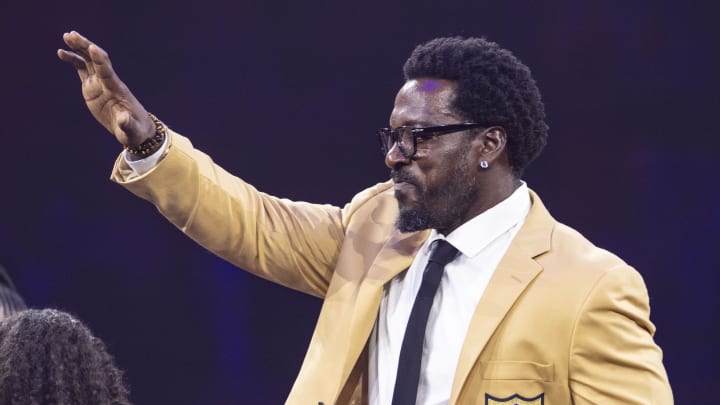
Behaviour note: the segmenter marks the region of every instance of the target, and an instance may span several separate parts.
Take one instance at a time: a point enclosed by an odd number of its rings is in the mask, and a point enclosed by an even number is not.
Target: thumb
[[[121,143],[127,145],[135,141],[132,139],[132,135],[131,114],[125,109],[118,111],[114,114],[113,132]]]
[[[132,114],[128,110],[120,108],[115,115],[115,133],[119,140],[124,144],[133,146],[141,143],[153,135],[154,126],[150,125],[147,125]],[[146,118],[144,115],[142,118]]]

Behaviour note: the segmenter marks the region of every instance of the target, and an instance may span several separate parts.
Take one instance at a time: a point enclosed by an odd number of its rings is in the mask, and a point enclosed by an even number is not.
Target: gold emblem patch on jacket
[[[504,398],[498,398],[486,393],[485,398],[485,405],[544,405],[544,392],[536,396],[531,398],[527,398],[517,394]]]

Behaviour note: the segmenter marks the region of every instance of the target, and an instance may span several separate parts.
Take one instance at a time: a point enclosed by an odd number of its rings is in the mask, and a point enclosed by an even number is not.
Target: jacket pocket
[[[485,380],[531,380],[549,382],[553,382],[554,372],[554,365],[522,361],[491,361],[481,363],[482,377]]]

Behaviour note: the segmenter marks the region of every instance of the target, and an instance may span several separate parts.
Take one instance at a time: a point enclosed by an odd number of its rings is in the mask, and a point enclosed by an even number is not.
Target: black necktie
[[[456,257],[458,250],[445,240],[436,240],[434,244],[424,272],[422,282],[411,311],[401,348],[392,403],[394,405],[415,405],[416,401],[422,358],[426,326],[435,295],[440,283],[445,265],[450,262]]]

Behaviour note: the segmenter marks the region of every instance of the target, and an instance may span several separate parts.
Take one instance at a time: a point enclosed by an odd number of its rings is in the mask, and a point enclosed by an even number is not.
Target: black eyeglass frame
[[[424,127],[415,127],[403,126],[395,128],[382,128],[377,131],[378,140],[381,145],[381,152],[385,157],[392,148],[393,145],[397,145],[401,152],[406,158],[411,159],[417,152],[417,140],[420,138],[425,140],[434,137],[458,132],[470,129],[483,127],[482,124],[471,122],[464,123]],[[409,129],[412,136],[412,151],[405,150],[407,147],[400,142],[401,135],[400,131]]]

